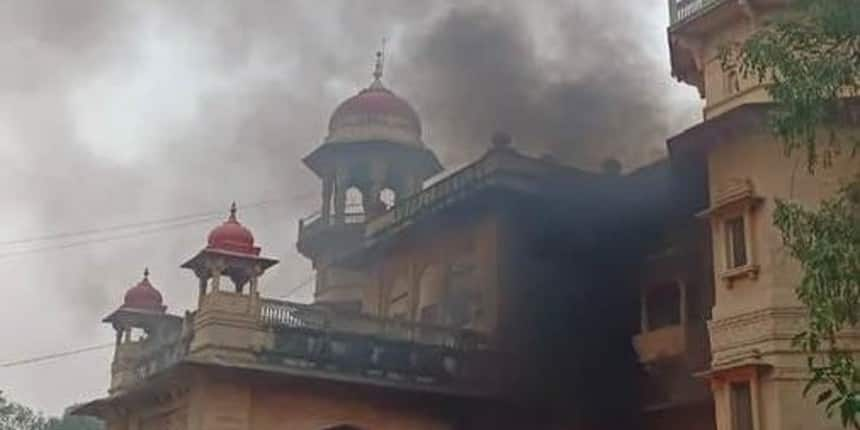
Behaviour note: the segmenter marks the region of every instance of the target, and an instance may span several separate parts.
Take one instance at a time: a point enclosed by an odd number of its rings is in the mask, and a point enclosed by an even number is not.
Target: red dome
[[[160,312],[164,312],[166,308],[163,304],[163,299],[161,293],[151,285],[148,279],[148,268],[144,273],[144,279],[127,291],[124,297],[123,308]]]
[[[227,221],[210,232],[208,238],[208,248],[240,253],[258,255],[260,249],[254,246],[254,237],[250,230],[245,227],[238,222],[236,216],[236,206],[234,202],[231,208],[231,213]]]
[[[380,81],[376,80],[372,85],[340,104],[333,113],[329,125],[329,135],[326,140],[330,142],[338,142],[380,140],[417,145],[421,145],[421,124],[418,114],[409,103],[384,87]]]

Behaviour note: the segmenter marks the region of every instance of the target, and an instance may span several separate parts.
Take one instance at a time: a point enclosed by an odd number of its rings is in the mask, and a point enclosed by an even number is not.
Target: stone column
[[[207,275],[203,273],[198,273],[198,291],[199,289],[198,298],[198,309],[202,306],[203,301],[207,291],[207,287],[208,279]]]
[[[370,183],[367,189],[366,203],[364,208],[369,218],[377,215],[384,210],[384,205],[381,200],[381,191],[385,188],[388,169],[386,163],[380,160],[373,160],[371,164],[370,179]]]
[[[334,183],[333,178],[329,177],[324,177],[322,183],[322,202],[321,215],[322,221],[326,224],[328,224],[331,216],[331,203],[333,195],[334,189]]]
[[[335,212],[335,223],[340,224],[344,222],[346,207],[346,200],[347,178],[345,174],[338,173],[335,180],[334,202]]]
[[[251,269],[250,277],[249,281],[250,285],[250,290],[249,295],[253,296],[257,295],[258,291],[258,280],[260,275],[262,271],[260,268],[260,266],[255,264]]]
[[[220,265],[216,265],[211,268],[211,283],[212,293],[220,290],[221,273],[222,269],[221,269]]]

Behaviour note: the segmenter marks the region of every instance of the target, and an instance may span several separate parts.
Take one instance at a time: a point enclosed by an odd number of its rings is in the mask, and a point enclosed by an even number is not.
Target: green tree
[[[788,154],[803,150],[810,173],[829,168],[836,157],[855,157],[860,144],[856,119],[858,103],[855,97],[860,89],[860,0],[794,0],[786,12],[772,18],[743,43],[725,47],[722,54],[723,68],[738,70],[742,76],[763,82],[775,104],[770,120],[772,131],[783,143]],[[773,223],[782,233],[784,242],[790,254],[800,262],[804,273],[796,293],[809,312],[805,331],[796,338],[797,345],[809,353],[808,361],[812,377],[804,393],[817,392],[816,399],[829,416],[838,413],[844,426],[860,429],[860,372],[852,355],[839,349],[838,334],[848,328],[856,328],[860,317],[860,176],[851,183],[846,184],[837,195],[815,207],[809,207],[790,201],[778,201]]]
[[[43,414],[35,412],[30,408],[14,402],[9,401],[3,397],[2,391],[0,391],[0,430],[103,430],[104,426],[99,420],[92,418],[71,416],[67,414],[60,418],[46,418]]]
[[[60,419],[55,418],[51,419],[47,426],[47,430],[103,430],[105,425],[99,420],[94,418],[65,415]]]
[[[47,430],[48,420],[43,416],[22,405],[6,400],[0,391],[0,430]]]

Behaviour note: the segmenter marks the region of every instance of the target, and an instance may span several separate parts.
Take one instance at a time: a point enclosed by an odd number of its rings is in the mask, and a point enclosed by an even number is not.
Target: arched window
[[[348,224],[364,223],[365,219],[365,208],[363,192],[357,186],[352,186],[346,190],[345,197],[345,205],[344,222]]]
[[[380,192],[379,199],[385,206],[385,210],[391,209],[395,205],[396,201],[396,193],[393,189],[389,188],[385,188]]]
[[[363,196],[361,190],[357,187],[353,186],[346,190],[346,214],[357,214],[364,213],[363,200]]]

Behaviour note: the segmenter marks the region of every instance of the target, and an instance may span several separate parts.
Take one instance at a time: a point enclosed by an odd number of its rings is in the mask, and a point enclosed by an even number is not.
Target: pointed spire
[[[373,76],[376,81],[379,81],[383,75],[383,63],[384,59],[383,55],[384,55],[383,51],[376,51],[376,61]]]
[[[236,211],[237,213],[237,206],[235,201],[233,201],[230,208],[230,215],[228,221],[235,222],[237,222]]]
[[[148,280],[148,275],[149,277],[150,272],[148,268],[149,267],[145,267],[143,275],[144,275],[144,280]]]

